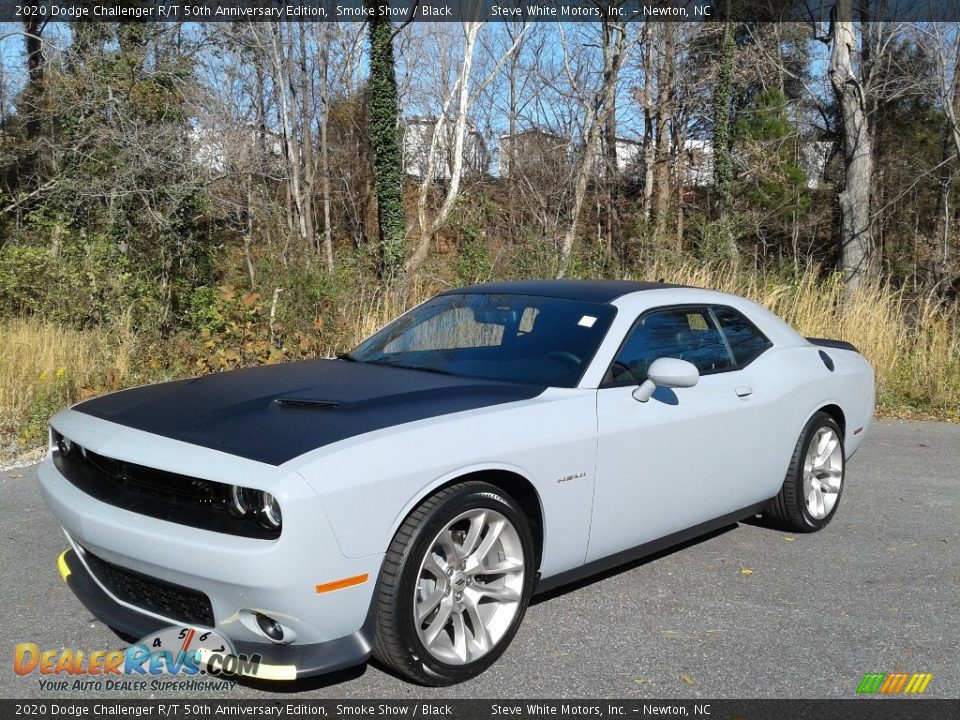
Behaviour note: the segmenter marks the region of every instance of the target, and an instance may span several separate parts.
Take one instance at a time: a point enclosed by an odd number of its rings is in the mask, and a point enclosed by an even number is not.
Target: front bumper
[[[250,538],[194,527],[133,512],[89,496],[60,473],[50,453],[38,469],[43,500],[63,528],[74,552],[64,557],[78,586],[77,594],[106,624],[142,638],[142,630],[179,626],[203,627],[217,631],[237,648],[256,646],[262,657],[289,658],[296,666],[297,677],[364,661],[370,652],[369,614],[383,554],[348,559],[343,553],[317,494],[298,473],[138,431],[68,410],[54,417],[53,426],[76,443],[104,456],[180,474],[202,473],[204,478],[269,491],[279,499],[283,510],[283,531],[277,539]],[[136,593],[126,592],[103,573],[105,565],[140,577]],[[285,633],[280,643],[273,643],[252,619],[259,612],[282,624]],[[191,594],[202,601],[203,613],[177,613],[179,599]],[[157,598],[157,583],[181,591],[181,598]],[[354,585],[343,580],[363,578]]]
[[[261,659],[258,665],[245,675],[259,680],[286,681],[339,670],[361,664],[369,659],[375,619],[372,609],[363,625],[357,632],[328,642],[305,645],[282,645],[244,641],[234,641],[236,654],[250,656],[259,655]],[[81,602],[99,619],[115,630],[135,638],[141,638],[165,628],[168,623],[136,611],[115,601],[94,578],[75,550],[71,549],[60,554],[58,566],[61,576]]]

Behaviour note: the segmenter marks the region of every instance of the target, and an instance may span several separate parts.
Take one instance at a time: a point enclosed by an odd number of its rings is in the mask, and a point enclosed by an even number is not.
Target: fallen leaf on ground
[[[690,675],[682,674],[678,676],[680,680],[689,685],[694,685],[694,679]]]
[[[740,569],[740,573],[744,575],[749,575],[753,574],[753,570],[743,565]]]

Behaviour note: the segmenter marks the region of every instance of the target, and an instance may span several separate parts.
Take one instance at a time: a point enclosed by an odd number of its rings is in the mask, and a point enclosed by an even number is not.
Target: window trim
[[[720,332],[722,337],[730,352],[734,364],[730,371],[734,371],[742,369],[749,366],[770,349],[774,344],[758,326],[743,312],[729,305],[716,304],[709,306],[710,313]],[[758,336],[762,338],[765,342],[763,349],[746,364],[738,365],[735,354],[722,324],[716,316],[716,309],[727,310],[736,314],[745,321],[747,325],[751,327]]]
[[[665,305],[647,309],[640,314],[631,325],[618,346],[602,377],[606,378],[627,342],[640,323],[648,316],[655,313],[673,310],[703,310],[708,315],[718,331],[731,360],[730,368],[701,372],[699,376],[706,376],[739,371],[749,366],[772,347],[773,343],[756,325],[747,315],[732,306],[720,304],[702,303],[682,303],[674,305]],[[724,330],[715,313],[715,309],[721,309],[728,310],[737,314],[766,342],[765,348],[749,362],[743,365],[738,365],[734,353]],[[636,385],[621,385],[608,383],[601,380],[598,390],[631,387],[636,387]]]

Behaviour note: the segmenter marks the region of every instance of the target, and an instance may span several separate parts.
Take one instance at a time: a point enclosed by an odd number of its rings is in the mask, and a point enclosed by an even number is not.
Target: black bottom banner
[[[195,700],[0,700],[0,718],[164,718],[183,720],[198,718],[309,718],[393,720],[399,718],[470,720],[495,720],[500,718],[576,720],[591,718],[602,720],[625,720],[629,718],[698,717],[721,720],[955,720],[960,717],[960,700],[871,698],[844,700],[606,700],[420,700],[416,701],[372,700]]]

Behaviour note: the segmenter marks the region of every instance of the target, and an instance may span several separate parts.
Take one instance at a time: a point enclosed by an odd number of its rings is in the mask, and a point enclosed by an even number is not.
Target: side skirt
[[[770,500],[766,500],[683,530],[585,564],[546,578],[539,578],[534,590],[535,595],[563,586],[659,552],[732,524],[761,512],[769,505]]]

